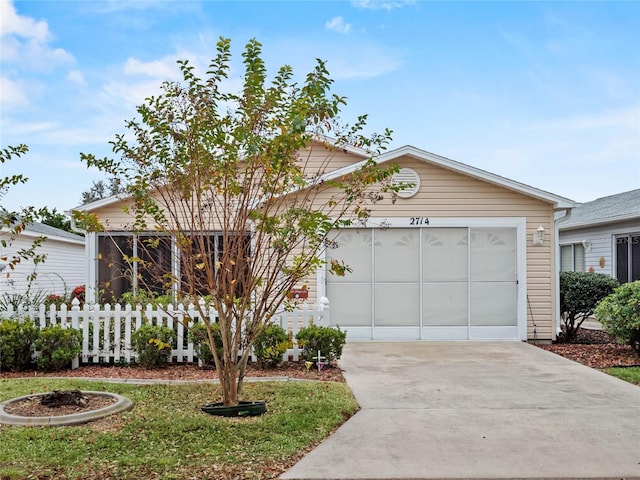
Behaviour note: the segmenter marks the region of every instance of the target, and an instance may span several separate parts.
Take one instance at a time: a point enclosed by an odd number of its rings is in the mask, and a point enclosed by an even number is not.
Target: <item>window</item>
[[[171,290],[170,279],[172,260],[172,242],[170,237],[158,235],[147,235],[137,236],[130,234],[113,234],[98,236],[98,286],[100,294],[100,301],[107,302],[119,299],[123,293],[134,291],[141,287],[162,294]]]
[[[576,244],[564,245],[560,246],[560,257],[561,271],[574,271],[585,272],[585,258],[584,247],[581,242]]]
[[[191,244],[191,254],[181,258],[177,253],[176,238],[165,235],[153,234],[134,235],[125,232],[98,236],[98,285],[101,302],[111,302],[120,298],[123,293],[136,291],[139,287],[161,295],[171,292],[175,277],[181,279],[183,291],[193,292],[197,295],[205,295],[209,293],[209,286],[215,281],[208,277],[217,273],[206,271],[203,261],[199,260],[198,254],[214,259],[214,262],[206,262],[212,265],[221,260],[224,243],[223,235],[216,233],[193,235],[185,240]],[[245,258],[249,257],[250,247],[250,236],[245,233],[241,248]],[[244,261],[238,261],[236,265],[246,270],[248,267]],[[184,272],[194,272],[191,278],[195,285],[189,285],[189,276]],[[241,288],[241,281],[237,288]]]
[[[632,282],[640,279],[640,234],[625,235],[617,236],[615,244],[616,268],[616,277],[620,283]]]

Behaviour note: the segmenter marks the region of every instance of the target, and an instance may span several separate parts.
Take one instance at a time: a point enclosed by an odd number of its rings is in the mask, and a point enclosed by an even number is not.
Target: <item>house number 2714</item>
[[[410,225],[413,226],[425,225],[429,225],[429,218],[427,217],[410,217]]]

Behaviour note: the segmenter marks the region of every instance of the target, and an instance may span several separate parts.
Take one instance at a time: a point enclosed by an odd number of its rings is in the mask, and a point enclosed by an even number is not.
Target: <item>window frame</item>
[[[618,234],[614,235],[613,246],[614,244],[613,258],[615,258],[615,267],[614,276],[621,284],[640,280],[640,232],[629,232],[631,233]],[[621,267],[620,263],[621,251],[620,245],[626,243],[625,262],[625,273],[626,279],[621,278],[623,272],[619,271]]]
[[[565,244],[560,244],[560,271],[563,272],[567,271],[576,272],[584,272],[586,267],[585,249],[583,243],[569,243]],[[563,249],[571,246],[571,265],[570,270],[564,269],[564,262]],[[577,264],[576,247],[582,250],[582,255],[580,268],[577,268]]]

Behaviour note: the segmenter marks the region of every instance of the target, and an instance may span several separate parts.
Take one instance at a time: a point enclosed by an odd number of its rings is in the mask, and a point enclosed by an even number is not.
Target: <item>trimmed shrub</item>
[[[341,331],[338,327],[324,327],[313,325],[301,329],[296,336],[299,346],[303,348],[302,357],[304,361],[313,361],[317,359],[318,351],[320,351],[322,356],[326,357],[327,362],[340,358],[344,344],[346,343],[346,332]]]
[[[257,360],[264,366],[266,365],[274,367],[280,364],[283,360],[283,356],[288,348],[292,347],[292,340],[287,332],[283,328],[278,325],[272,324],[268,324],[264,329],[260,335],[256,339],[253,346]]]
[[[137,354],[137,361],[143,368],[158,368],[166,365],[167,360],[171,353],[172,346],[176,341],[176,335],[174,331],[168,327],[146,324],[132,334],[132,348]]]
[[[640,354],[640,280],[635,282],[623,284],[617,288],[613,293],[602,300],[595,310],[596,318],[603,326],[606,331],[617,339],[630,345],[639,356]]]
[[[29,318],[23,320],[13,319],[3,319],[0,323],[0,369],[5,369],[11,371],[19,371],[27,369],[33,365],[34,345],[39,335],[39,330]]]
[[[64,328],[59,325],[52,325],[41,330],[38,338],[35,343],[35,347],[39,355],[37,358],[37,363],[38,367],[45,370],[54,371],[65,369],[71,367],[71,361],[82,353],[82,334],[80,330],[72,328]]]
[[[196,354],[198,358],[203,365],[211,366],[215,365],[214,356],[210,348],[208,341],[207,326],[203,323],[196,323],[189,331],[188,336],[189,340],[193,343]],[[217,353],[221,358],[223,353],[223,348],[222,339],[219,326],[217,323],[212,323],[211,328]]]
[[[564,327],[564,342],[569,343],[574,341],[578,331],[584,321],[593,314],[596,307],[600,301],[612,293],[619,284],[617,280],[607,275],[583,272],[560,272],[560,301],[561,317]]]

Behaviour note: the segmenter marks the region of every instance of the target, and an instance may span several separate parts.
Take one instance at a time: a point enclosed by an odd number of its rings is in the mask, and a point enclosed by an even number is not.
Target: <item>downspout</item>
[[[560,260],[559,224],[568,220],[571,216],[572,212],[572,208],[565,208],[563,216],[554,219],[555,250],[555,273],[556,277],[555,294],[555,300],[556,308],[555,314],[556,338],[561,332],[561,323],[560,300],[560,285],[559,276],[561,267]]]
[[[85,274],[87,275],[86,279],[86,285],[85,300],[88,302],[97,302],[97,293],[95,287],[97,283],[95,264],[91,259],[96,257],[93,246],[95,247],[95,233],[90,233],[78,227],[75,217],[72,211],[64,211],[70,218],[70,226],[72,231],[84,235],[85,241],[85,263],[86,267]]]

